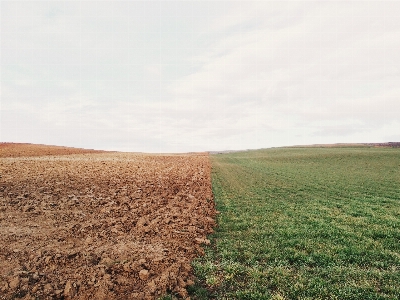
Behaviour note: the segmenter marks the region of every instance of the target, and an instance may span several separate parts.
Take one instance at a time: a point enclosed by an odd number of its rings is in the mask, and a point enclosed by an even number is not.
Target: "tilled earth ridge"
[[[25,298],[30,299],[155,299],[169,290],[187,298],[186,286],[192,284],[193,277],[190,263],[193,258],[204,253],[201,244],[209,243],[205,236],[213,231],[215,213],[210,176],[210,162],[207,154],[179,155],[162,156],[121,153],[106,153],[57,156],[0,158],[0,299]]]
[[[32,156],[55,155],[68,155],[72,154],[93,153],[103,153],[107,151],[87,149],[76,148],[57,146],[39,145],[35,144],[13,143],[0,143],[0,157],[15,157]]]

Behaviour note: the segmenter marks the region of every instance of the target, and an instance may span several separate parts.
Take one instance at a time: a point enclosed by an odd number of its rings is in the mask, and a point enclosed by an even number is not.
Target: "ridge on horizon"
[[[11,156],[18,156],[30,154],[35,156],[38,154],[32,154],[33,152],[27,149],[31,149],[31,150],[40,148],[41,152],[41,155],[64,155],[82,153],[109,153],[116,152],[139,153],[146,153],[148,152],[130,151],[106,150],[101,150],[89,148],[84,148],[68,146],[51,145],[30,143],[8,142],[0,142],[0,157],[5,157],[4,152],[6,147],[10,153],[11,150]],[[226,150],[194,151],[183,152],[180,154],[192,154],[199,153],[220,154],[242,152],[256,150],[280,148],[313,148],[348,147],[377,147],[400,148],[400,142],[385,142],[381,143],[346,143],[324,144],[297,145],[272,147],[253,149],[230,149]],[[178,154],[176,153],[158,152],[152,154]],[[21,152],[23,145],[26,148]]]

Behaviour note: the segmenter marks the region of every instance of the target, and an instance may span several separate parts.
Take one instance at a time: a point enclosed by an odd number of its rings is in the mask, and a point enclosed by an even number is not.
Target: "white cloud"
[[[85,1],[75,2],[30,2],[25,5],[12,1],[3,1],[1,16],[1,140],[48,143],[95,148],[158,152],[172,152],[251,148],[322,142],[378,142],[398,136],[392,127],[398,126],[400,63],[398,52],[400,41],[399,5],[394,2],[368,1],[318,1],[166,2]]]

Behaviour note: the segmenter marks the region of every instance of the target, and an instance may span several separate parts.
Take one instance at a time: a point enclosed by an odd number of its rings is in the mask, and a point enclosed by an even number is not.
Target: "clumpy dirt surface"
[[[0,143],[0,157],[15,157],[32,156],[55,155],[64,155],[86,153],[103,153],[106,151],[97,150],[76,148],[56,146],[39,145],[35,144],[11,143]]]
[[[0,158],[0,299],[156,299],[167,292],[175,293],[183,298],[187,297],[186,287],[194,282],[190,261],[203,253],[202,245],[209,242],[205,236],[213,231],[215,211],[211,187],[209,158],[207,154],[175,155],[151,155],[113,152],[115,153],[90,153],[56,156],[25,156]]]

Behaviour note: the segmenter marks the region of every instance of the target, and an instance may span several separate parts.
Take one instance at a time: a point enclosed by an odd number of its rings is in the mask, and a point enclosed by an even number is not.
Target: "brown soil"
[[[211,232],[214,225],[215,211],[211,187],[209,158],[207,154],[175,155],[151,155],[124,153],[89,153],[59,156],[13,157],[0,158],[0,299],[154,299],[168,291],[176,292],[183,297],[187,297],[186,286],[192,284],[193,277],[190,263],[192,259],[204,253],[200,245],[209,243],[205,236]],[[32,153],[34,146],[29,145],[27,149],[20,149],[19,153]]]
[[[32,156],[55,155],[68,155],[72,154],[93,153],[103,153],[107,151],[105,151],[86,149],[67,147],[56,146],[40,145],[34,144],[12,143],[0,143],[0,157],[15,157]]]

